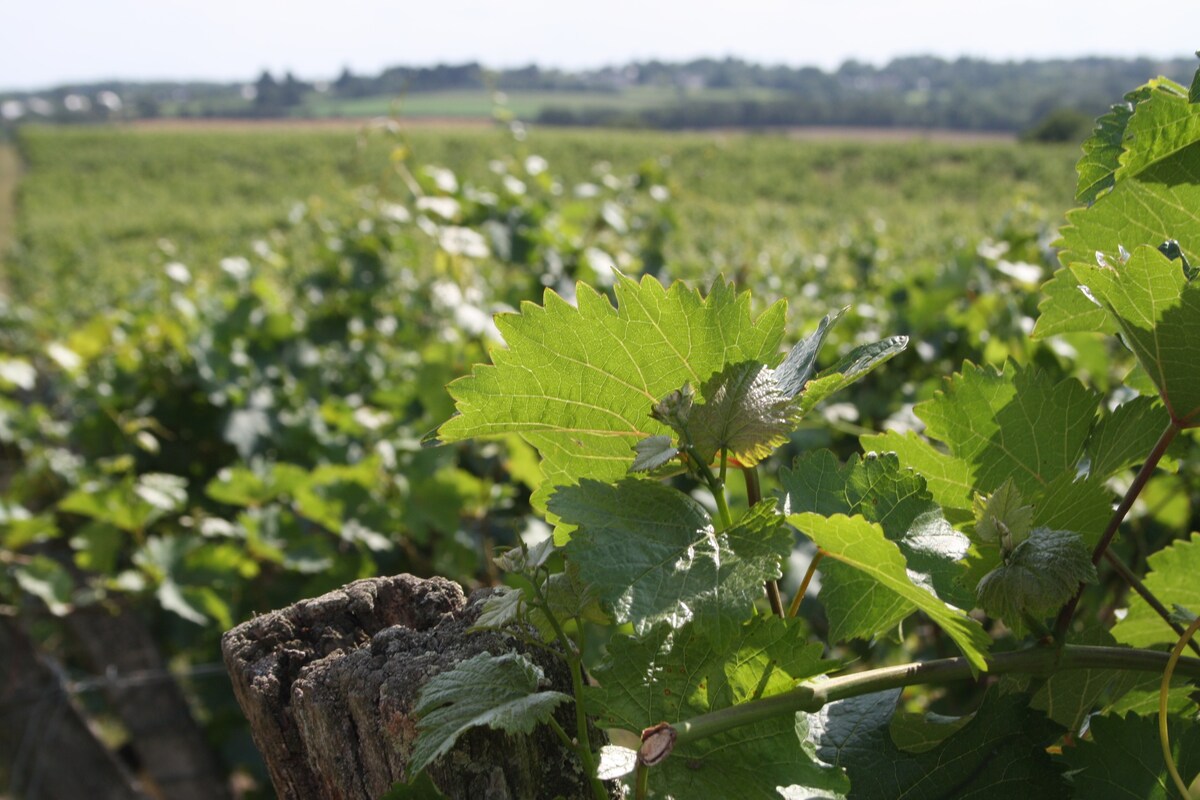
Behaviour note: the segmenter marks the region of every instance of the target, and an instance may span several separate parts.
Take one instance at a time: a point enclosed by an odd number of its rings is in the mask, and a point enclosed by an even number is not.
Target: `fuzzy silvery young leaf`
[[[607,660],[594,671],[598,685],[586,688],[587,708],[602,726],[638,732],[661,721],[677,722],[759,697],[768,697],[791,689],[797,681],[830,671],[839,665],[822,659],[822,646],[808,642],[801,621],[755,616],[727,641],[715,642],[691,624],[677,630],[661,625],[639,637],[617,636],[609,643]],[[745,797],[778,800],[776,787],[797,785],[811,790],[802,797],[829,797],[848,788],[840,771],[816,763],[811,746],[803,744],[790,714],[766,722],[739,728],[677,748],[669,758],[652,770],[650,786],[654,792],[675,797]]]
[[[832,329],[848,309],[844,308],[836,312],[827,315],[823,318],[814,332],[793,346],[784,360],[776,370],[776,376],[780,390],[786,397],[796,397],[816,372],[817,355]]]
[[[698,456],[702,461],[711,462],[724,449],[745,466],[754,466],[786,440],[800,418],[796,403],[781,391],[773,370],[758,362],[741,362],[727,367],[704,383],[700,391],[705,401],[692,408],[687,429]]]
[[[880,526],[859,516],[836,514],[827,517],[816,513],[789,514],[787,519],[825,551],[825,556],[854,568],[880,587],[921,610],[943,629],[959,647],[976,671],[986,670],[985,657],[990,641],[980,625],[961,610],[947,604],[929,591],[915,584],[909,576],[905,559],[897,545],[886,538]]]
[[[647,437],[669,433],[667,427],[651,418],[646,411],[663,396],[687,383],[698,385],[730,363],[752,360],[772,365],[779,362],[785,307],[779,302],[755,319],[751,316],[749,294],[735,292],[731,285],[719,280],[706,297],[678,282],[667,289],[649,275],[639,282],[619,275],[614,286],[617,308],[605,296],[582,284],[577,288],[577,308],[548,290],[542,306],[524,302],[519,314],[500,314],[495,320],[507,346],[492,350],[493,365],[475,367],[471,375],[455,381],[447,388],[456,401],[457,415],[442,425],[437,436],[445,442],[518,433],[539,450],[546,479],[543,489],[585,478],[613,480],[625,474],[634,457],[633,444]]]
[[[894,800],[898,798],[1008,798],[1025,796],[1048,800],[1073,796],[1062,776],[1063,766],[1052,761],[1045,749],[1060,737],[1062,729],[1028,707],[1025,695],[1000,693],[992,689],[985,694],[982,706],[958,731],[933,748],[919,753],[904,752],[893,742],[889,727],[901,691],[892,690],[831,703],[816,714],[806,715],[820,760],[847,769],[855,797],[864,800]]]
[[[495,559],[496,566],[506,571],[517,572],[526,572],[535,570],[545,564],[556,549],[552,537],[548,537],[530,547],[513,547]]]
[[[435,759],[449,751],[461,735],[472,728],[483,726],[512,733],[529,733],[549,718],[557,706],[572,699],[569,695],[553,691],[538,691],[544,679],[540,669],[523,655],[510,652],[496,657],[484,652],[458,664],[454,669],[433,676],[422,690],[415,711],[421,718],[418,728],[419,734],[407,767],[408,774],[414,775]]]
[[[693,618],[713,630],[729,630],[752,614],[754,601],[761,595],[763,582],[781,576],[780,561],[791,552],[792,537],[770,504],[759,504],[728,530],[717,532],[707,511],[691,497],[655,481],[628,478],[614,485],[587,480],[576,485],[557,488],[547,507],[563,521],[577,527],[565,549],[568,559],[578,566],[582,580],[593,587],[597,597],[620,623],[631,622],[641,632],[664,620],[677,628]]]
[[[1200,284],[1189,281],[1179,263],[1168,259],[1154,247],[1142,246],[1135,249],[1128,261],[1118,267],[1078,264],[1072,265],[1072,272],[1080,283],[1087,286],[1116,322],[1123,340],[1155,383],[1171,418],[1184,427],[1200,422],[1200,372],[1195,368],[1200,362],[1200,336],[1196,335],[1197,322],[1200,318]]]
[[[1144,579],[1145,587],[1166,604],[1179,604],[1193,609],[1200,608],[1200,553],[1200,533],[1193,533],[1190,538],[1181,539],[1147,557],[1148,572]],[[1178,641],[1178,635],[1140,597],[1130,596],[1128,613],[1113,627],[1112,632],[1117,641],[1137,647],[1146,647]]]
[[[976,525],[975,530],[976,537],[984,542],[1001,543],[1008,550],[1027,538],[1033,526],[1034,508],[1030,505],[1024,505],[1020,493],[1011,480],[1007,480],[989,496],[976,495],[975,502]]]
[[[1073,596],[1080,584],[1097,581],[1095,568],[1091,561],[1090,552],[1076,532],[1037,528],[1008,554],[1003,563],[983,578],[978,587],[979,604],[987,613],[1011,623],[1019,623],[1023,614],[1041,617],[1054,612]]]
[[[859,380],[907,348],[908,336],[893,336],[886,339],[860,346],[851,351],[834,365],[822,371],[807,383],[799,399],[801,415],[806,414],[820,402],[835,393]]]
[[[966,555],[970,543],[966,536],[952,528],[927,490],[923,479],[911,470],[901,468],[895,454],[853,456],[842,466],[828,450],[807,452],[779,474],[784,508],[790,513],[857,514],[880,525],[886,538],[900,546],[909,577],[935,590],[942,599],[958,604],[973,604],[973,595],[960,586],[957,580],[963,569],[958,562]],[[868,638],[891,627],[914,610],[913,606],[852,568],[834,561],[822,565],[821,599],[830,618],[830,639]]]

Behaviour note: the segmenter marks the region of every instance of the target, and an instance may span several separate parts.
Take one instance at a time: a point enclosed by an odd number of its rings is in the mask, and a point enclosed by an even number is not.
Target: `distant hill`
[[[836,70],[759,65],[736,59],[704,59],[681,63],[650,61],[577,72],[528,67],[493,71],[475,63],[426,67],[391,67],[373,76],[346,71],[327,82],[264,74],[242,84],[106,82],[0,94],[0,126],[32,121],[82,122],[170,117],[355,117],[397,113],[411,117],[488,118],[499,104],[507,115],[542,124],[637,127],[665,129],[728,127],[855,126],[1017,132],[1041,129],[1052,135],[1063,129],[1063,120],[1095,118],[1129,87],[1158,75],[1189,83],[1197,65],[1194,57],[1163,60],[1102,58],[1009,62],[915,56],[896,59],[881,68],[849,60]]]

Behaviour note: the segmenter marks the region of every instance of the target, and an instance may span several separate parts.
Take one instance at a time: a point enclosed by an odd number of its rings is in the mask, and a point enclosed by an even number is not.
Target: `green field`
[[[13,234],[15,215],[14,200],[19,174],[19,161],[16,150],[10,144],[0,143],[0,254],[4,253],[10,245]]]
[[[606,161],[615,175],[632,173],[649,163],[661,169],[674,198],[675,229],[666,241],[667,262],[676,276],[702,276],[768,268],[784,274],[815,259],[833,264],[861,260],[866,247],[886,264],[925,268],[953,257],[956,250],[996,233],[1014,211],[1040,224],[1050,225],[1070,203],[1074,149],[989,143],[799,141],[781,136],[535,130],[523,144],[496,129],[421,128],[406,134],[412,163],[450,166],[464,181],[487,184],[489,160],[537,153],[568,184],[590,179],[596,165]],[[17,228],[21,247],[6,271],[18,299],[75,316],[113,303],[168,261],[179,260],[204,273],[222,257],[245,253],[252,239],[284,223],[294,204],[318,196],[328,203],[340,203],[353,185],[391,180],[387,154],[395,142],[349,129],[303,126],[257,130],[185,128],[168,130],[28,128],[18,141],[28,171],[20,185]]]

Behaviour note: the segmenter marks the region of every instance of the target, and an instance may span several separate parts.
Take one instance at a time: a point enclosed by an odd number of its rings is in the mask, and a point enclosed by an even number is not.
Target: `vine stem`
[[[732,517],[730,513],[724,491],[724,484],[715,477],[709,465],[699,458],[692,447],[688,446],[687,451],[692,460],[696,465],[699,473],[705,482],[714,498],[722,525],[722,529],[732,528]]]
[[[818,548],[811,560],[801,583],[790,605],[788,612],[788,617],[795,617],[798,613],[803,600],[814,576],[818,565],[825,555],[825,551]]]
[[[1192,800],[1193,796],[1180,775],[1170,748],[1168,725],[1168,703],[1171,678],[1180,659],[1185,643],[1189,642],[1200,627],[1200,616],[1191,623],[1173,649],[1163,674],[1159,695],[1159,734],[1164,758],[1170,775],[1184,800]]]
[[[596,800],[609,800],[609,793],[599,778],[588,732],[588,720],[583,704],[583,682],[581,656],[573,642],[565,633],[552,611],[535,577],[529,582],[558,639],[562,645],[572,680],[572,689],[575,700],[577,736],[573,749],[579,758],[589,779]]]
[[[1159,462],[1182,428],[1172,419],[1147,457],[1111,518],[1092,554],[1092,564],[1098,565],[1108,548],[1129,511],[1154,472]],[[1064,641],[1085,586],[1082,582],[1076,592],[1062,609],[1055,623],[1054,630],[1055,637],[1060,641]],[[1169,612],[1165,618],[1175,628],[1175,624],[1170,621]]]
[[[701,715],[669,726],[675,733],[675,746],[780,715],[817,711],[832,702],[885,690],[923,684],[941,684],[977,678],[973,665],[964,657],[959,657],[876,669],[837,677],[819,683],[802,685],[787,692]],[[1037,648],[995,655],[987,659],[987,674],[992,675],[1015,673],[1047,675],[1067,670],[1086,669],[1116,669],[1130,671],[1162,672],[1171,656],[1164,652],[1129,648],[1068,645],[1058,648]],[[1179,671],[1190,677],[1200,677],[1200,658],[1178,659]]]
[[[742,466],[742,472],[747,494],[748,505],[752,508],[762,500],[761,488],[757,468],[753,466]],[[782,597],[777,580],[767,580],[764,585],[764,590],[773,613],[780,618],[785,618],[785,614]]]
[[[1169,610],[1158,599],[1131,569],[1112,551],[1108,550],[1104,553],[1105,559],[1116,572],[1142,597],[1145,602],[1168,623],[1179,637],[1184,637],[1184,628],[1174,621]],[[1200,655],[1200,646],[1192,637],[1187,637],[1188,646],[1198,655]]]

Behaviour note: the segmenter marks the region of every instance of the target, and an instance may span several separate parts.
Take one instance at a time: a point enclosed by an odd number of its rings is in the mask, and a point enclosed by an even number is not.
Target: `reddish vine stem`
[[[1111,518],[1092,554],[1092,563],[1097,566],[1103,557],[1129,511],[1154,472],[1163,455],[1182,429],[1173,419],[1162,434],[1147,457]],[[1054,627],[1054,634],[1060,641],[1064,641],[1085,586],[1082,582],[1076,592],[1060,612]],[[1170,623],[1169,612],[1164,618]]]
[[[762,500],[761,489],[757,468],[742,466],[742,472],[746,487],[748,503],[751,508]],[[781,593],[777,581],[768,579],[763,586],[773,614],[781,618],[786,616]]]
[[[788,610],[788,617],[794,617],[798,614],[801,604],[809,586],[815,574],[818,565],[825,555],[825,551],[818,548],[810,562],[809,566]]]

